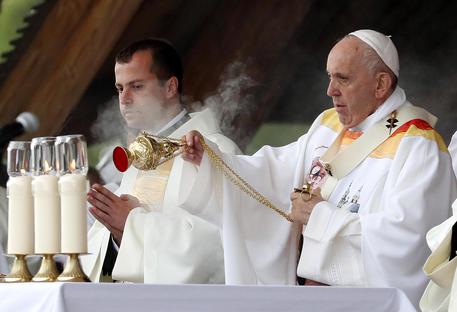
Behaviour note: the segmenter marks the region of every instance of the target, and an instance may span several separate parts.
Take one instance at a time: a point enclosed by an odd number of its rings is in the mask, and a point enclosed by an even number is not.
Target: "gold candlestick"
[[[56,281],[56,280],[59,275],[56,264],[53,258],[54,254],[44,254],[40,268],[37,274],[33,277],[32,281],[37,282],[52,282]]]
[[[32,278],[32,276],[27,266],[27,263],[25,257],[27,255],[15,255],[15,259],[10,273],[6,276],[3,279],[4,282],[29,282]]]
[[[74,253],[70,254],[68,254],[69,257],[64,269],[64,270],[57,279],[58,281],[65,282],[90,282],[89,278],[87,276],[83,271],[80,264],[78,255],[80,254]]]

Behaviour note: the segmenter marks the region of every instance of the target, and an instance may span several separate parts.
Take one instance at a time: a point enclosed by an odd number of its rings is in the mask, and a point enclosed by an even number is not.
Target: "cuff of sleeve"
[[[431,279],[439,286],[445,288],[450,288],[452,284],[454,273],[457,266],[457,256],[450,261],[448,260],[450,252],[452,231],[449,231],[444,239],[435,251],[434,250],[425,263],[423,269],[426,275]]]
[[[342,209],[337,208],[327,201],[322,201],[315,206],[310,216],[309,222],[303,231],[303,235],[308,238],[324,242],[332,240],[335,236],[339,235],[343,236],[348,235],[360,234],[361,231],[360,226],[360,222],[350,222],[360,217],[356,214]],[[344,233],[340,233],[345,225]]]
[[[211,177],[211,167],[212,165],[207,153],[208,152],[204,152],[199,168],[194,179],[193,183],[187,183],[187,186],[183,185],[181,186],[181,190],[182,194],[180,197],[179,202],[180,206],[187,210],[192,214],[198,215],[201,211],[206,205],[208,198],[207,190],[211,189],[212,180]],[[216,152],[220,152],[219,151],[216,145],[208,140],[206,140],[207,145]]]
[[[327,201],[323,201],[316,204],[310,216],[308,223],[303,230],[303,234],[305,237],[313,239],[318,241],[322,241],[326,232],[333,215],[335,211]]]
[[[112,237],[112,233],[110,236],[111,242],[113,246],[117,253],[118,251],[119,253],[119,247],[115,241],[113,235]]]

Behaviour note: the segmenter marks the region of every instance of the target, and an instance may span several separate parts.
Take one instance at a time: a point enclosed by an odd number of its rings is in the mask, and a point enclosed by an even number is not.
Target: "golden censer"
[[[165,137],[156,136],[142,131],[138,137],[126,148],[117,145],[113,152],[113,160],[116,167],[119,171],[124,172],[132,165],[139,170],[154,170],[160,165],[182,153],[187,144],[181,140]],[[274,205],[264,196],[256,190],[223,161],[224,160],[215,152],[201,138],[201,143],[211,162],[219,171],[235,185],[247,194],[263,205],[273,210],[287,220],[293,222],[288,214]],[[309,194],[309,200],[312,195],[306,183],[304,188],[294,189],[295,192],[305,193]]]
[[[187,145],[179,140],[151,135],[145,132],[141,132],[139,136],[131,143],[127,149],[118,145],[113,152],[113,160],[116,167],[119,171],[124,172],[132,165],[139,170],[153,170],[166,161],[180,154],[180,147]]]

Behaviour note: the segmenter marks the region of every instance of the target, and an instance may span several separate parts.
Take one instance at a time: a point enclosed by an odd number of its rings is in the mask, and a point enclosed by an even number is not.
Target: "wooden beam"
[[[221,75],[230,63],[238,60],[246,64],[246,73],[254,79],[261,87],[255,92],[251,107],[244,107],[236,114],[234,120],[243,121],[242,126],[233,122],[228,134],[233,138],[243,147],[248,141],[253,132],[264,119],[270,107],[281,94],[280,88],[284,86],[291,77],[287,75],[287,68],[293,67],[294,62],[282,62],[285,50],[308,12],[311,1],[295,0],[288,1],[286,6],[282,0],[258,1],[243,1],[226,1],[208,22],[198,40],[185,58],[185,66],[184,89],[199,100],[216,91],[219,84]],[[281,74],[281,77],[271,77],[270,74]],[[268,94],[268,98],[264,97],[263,93]],[[281,69],[276,68],[281,64]]]
[[[34,136],[58,134],[68,115],[74,107],[118,39],[120,35],[143,0],[118,1],[114,0],[59,0],[55,7],[51,11],[42,28],[24,56],[0,90],[1,105],[0,110],[8,112],[8,116],[1,117],[12,119],[21,111],[30,111],[36,113],[42,122],[40,128]]]

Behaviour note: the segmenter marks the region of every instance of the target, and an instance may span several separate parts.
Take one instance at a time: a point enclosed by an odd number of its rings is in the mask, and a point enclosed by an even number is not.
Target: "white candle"
[[[60,203],[58,191],[58,179],[56,176],[48,175],[41,175],[33,177],[32,188],[34,198],[35,226],[35,254],[56,254],[60,253]]]
[[[61,201],[61,222],[62,240],[61,238],[62,253],[87,253],[87,216],[86,207],[87,181],[85,176],[81,174],[67,174],[59,178],[59,189]]]
[[[31,186],[32,178],[28,176],[18,176],[9,178],[7,185],[8,207],[8,238],[7,253],[13,255],[28,255],[34,253],[34,223],[33,200]]]

